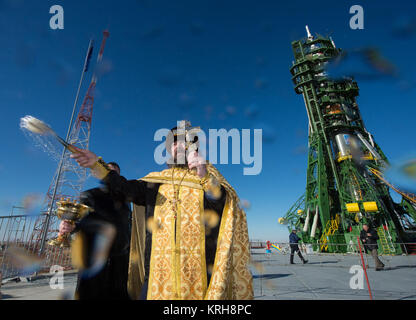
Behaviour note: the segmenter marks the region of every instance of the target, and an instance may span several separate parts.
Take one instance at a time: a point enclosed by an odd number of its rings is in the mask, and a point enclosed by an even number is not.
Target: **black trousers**
[[[298,244],[290,244],[291,251],[290,258],[290,263],[293,263],[294,255],[297,252],[298,255],[301,260],[304,261],[304,259],[300,251]]]
[[[100,272],[92,277],[87,278],[83,277],[82,270],[78,275],[78,281],[76,291],[75,298],[79,300],[104,299],[109,300],[129,300],[129,297],[127,289],[128,271],[129,259],[129,253],[127,253],[122,255],[111,257],[107,260],[107,263]]]
[[[377,269],[384,268],[385,265],[382,263],[378,257],[378,252],[376,248],[375,248],[371,250],[371,254],[375,262],[375,268]]]

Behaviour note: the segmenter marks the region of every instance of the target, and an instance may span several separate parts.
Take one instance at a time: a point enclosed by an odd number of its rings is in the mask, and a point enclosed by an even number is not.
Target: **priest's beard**
[[[187,169],[188,167],[188,163],[187,158],[185,153],[180,153],[176,154],[167,161],[168,168],[178,168]]]

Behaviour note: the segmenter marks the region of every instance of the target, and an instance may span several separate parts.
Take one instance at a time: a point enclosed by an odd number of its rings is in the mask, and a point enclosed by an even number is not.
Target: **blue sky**
[[[94,1],[0,0],[0,58],[2,69],[0,75],[2,157],[0,161],[0,215],[9,215],[12,205],[19,205],[28,193],[46,194],[57,165],[46,154],[32,146],[19,129],[19,119],[28,114],[46,121],[63,137],[66,133],[84,57],[90,38],[95,38],[94,63],[104,28],[111,32],[103,55],[111,70],[98,80],[95,97],[90,148],[107,161],[118,161],[125,177],[133,179],[164,168],[154,163],[153,152],[159,143],[152,140],[156,130],[175,126],[177,120],[187,119],[205,129],[246,129],[263,128],[265,137],[263,144],[263,170],[259,176],[243,176],[243,165],[218,165],[219,169],[235,188],[242,199],[250,201],[251,207],[247,212],[250,237],[265,240],[287,240],[287,230],[276,222],[304,192],[306,180],[307,118],[302,97],[294,93],[289,70],[293,59],[290,42],[306,36],[304,26],[308,24],[312,32],[332,36],[337,46],[347,50],[369,47],[376,48],[398,71],[398,77],[382,75],[372,80],[357,78],[360,88],[359,104],[366,126],[391,161],[415,154],[415,93],[416,5],[408,1],[363,1],[365,30],[351,30],[349,9],[356,1],[240,1]],[[64,8],[64,30],[50,30],[49,25],[49,8],[56,3]],[[91,76],[88,72],[82,91],[83,97]],[[95,186],[98,182],[91,177],[85,187]]]

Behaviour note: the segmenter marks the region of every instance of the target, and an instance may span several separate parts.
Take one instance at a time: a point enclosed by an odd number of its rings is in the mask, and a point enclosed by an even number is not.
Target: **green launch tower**
[[[351,246],[357,244],[357,238],[365,222],[378,231],[379,239],[379,252],[385,254],[402,254],[410,249],[401,243],[414,241],[416,234],[416,196],[399,191],[385,180],[382,173],[388,165],[388,160],[372,136],[366,129],[356,100],[359,93],[358,85],[352,78],[332,79],[326,72],[327,65],[339,56],[343,50],[336,48],[333,39],[318,35],[312,36],[307,26],[307,38],[291,43],[295,59],[290,70],[296,93],[303,96],[309,121],[308,162],[305,194],[295,203],[285,216],[279,219],[279,223],[288,225],[289,229],[295,228],[299,230],[303,242],[313,244],[315,249],[324,252],[347,252]],[[401,203],[394,202],[390,194],[390,188],[400,193],[402,197]]]

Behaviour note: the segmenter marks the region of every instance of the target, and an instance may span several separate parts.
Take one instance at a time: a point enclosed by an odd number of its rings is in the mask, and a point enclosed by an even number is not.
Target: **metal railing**
[[[320,243],[298,243],[300,251],[304,257],[310,257],[315,265],[326,266],[349,267],[351,266],[351,262],[356,260],[359,265],[360,250],[357,242],[348,244],[330,243],[326,243],[330,246],[337,246],[343,253],[320,252]],[[274,262],[274,264],[285,264],[289,263],[288,257],[291,252],[290,242],[270,242],[278,248],[271,247],[269,252],[266,251],[267,247],[267,243],[264,241],[250,241],[251,254],[264,254],[266,261]],[[416,268],[416,256],[412,253],[403,250],[403,254],[399,255],[383,254],[380,246],[378,249],[378,255],[385,265],[387,269],[395,269],[403,266]],[[375,265],[371,256],[371,252],[367,252],[361,243],[362,252],[363,252],[365,258],[367,267]],[[399,245],[406,249],[408,245],[414,245],[414,243],[393,243],[393,245]],[[287,256],[287,259],[280,260],[277,256]],[[328,259],[330,259],[332,264],[328,264]]]
[[[267,251],[267,241],[250,241],[251,247],[251,254],[250,269],[253,275],[253,286],[256,297],[282,297],[283,299],[287,296],[303,299],[306,292],[316,299],[320,299],[322,293],[322,299],[336,299],[337,295],[344,299],[365,299],[368,293],[371,299],[413,299],[416,295],[413,283],[413,275],[416,270],[416,255],[404,253],[400,255],[380,254],[380,247],[378,257],[384,267],[385,273],[378,274],[374,272],[378,266],[370,251],[366,253],[361,243],[362,256],[357,242],[350,244],[327,243],[331,245],[343,246],[344,253],[334,253],[320,252],[320,243],[307,244],[302,243],[298,244],[303,257],[308,262],[304,264],[295,252],[293,261],[296,265],[292,267],[290,256],[291,250],[290,243],[274,241],[270,243],[279,248],[276,249],[272,247]],[[365,291],[354,290],[351,286],[351,280],[352,274],[357,275],[350,270],[357,267],[361,266],[364,274],[369,270],[368,277],[365,277],[367,285],[363,282],[362,287]],[[280,282],[276,279],[283,277],[293,276],[296,281],[292,282],[287,280]],[[414,243],[394,243],[403,247]],[[333,275],[337,275],[336,281],[328,281]],[[407,286],[395,285],[396,282],[400,284],[409,283]],[[301,296],[297,296],[297,292],[301,292]]]
[[[304,243],[300,242],[299,246],[302,252],[302,248],[307,247],[313,248],[314,253],[318,254],[323,253],[331,254],[334,252],[324,252],[320,249],[323,245],[332,247],[340,249],[340,252],[333,254],[354,253],[360,252],[358,250],[358,246],[356,242],[344,243],[335,243],[324,241],[318,241],[311,243]],[[403,252],[401,255],[416,255],[416,242],[390,242],[390,246],[397,246],[401,247]],[[267,247],[267,241],[259,240],[250,240],[250,249],[262,249]],[[280,245],[286,248],[291,244],[288,242],[274,241],[270,241],[270,243]],[[383,249],[379,243],[378,245],[378,250],[381,256],[383,254]],[[413,247],[413,250],[409,249],[409,248]],[[390,254],[384,254],[387,255],[392,255]]]
[[[39,239],[34,238],[34,229],[36,220],[43,217],[46,218],[47,214],[44,213],[35,217],[22,214],[15,214],[15,211],[19,211],[24,212],[24,209],[20,207],[13,207],[12,212],[10,216],[0,216],[0,269],[3,279],[7,279],[17,277],[22,275],[22,265],[29,268],[32,262],[34,265],[35,257],[41,258],[41,262],[40,267],[36,268],[36,272],[49,272],[51,265],[59,265],[67,269],[71,269],[70,249],[48,246],[41,255],[39,254],[40,244]],[[23,252],[23,256],[15,256],[15,248],[19,248],[20,251]],[[20,263],[15,263],[17,259]]]

